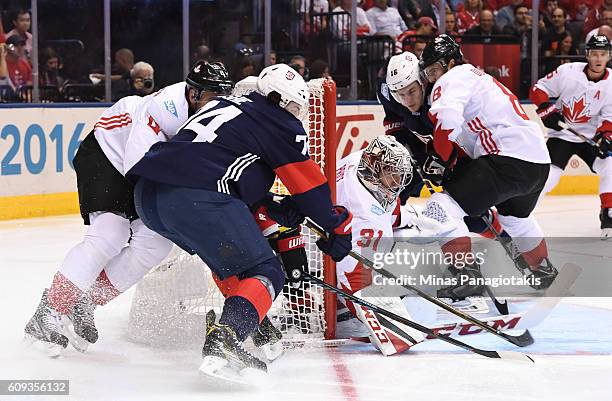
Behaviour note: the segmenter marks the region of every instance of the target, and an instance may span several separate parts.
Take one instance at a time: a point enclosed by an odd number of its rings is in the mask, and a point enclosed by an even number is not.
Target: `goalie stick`
[[[339,295],[374,312],[387,317],[426,334],[431,337],[438,339],[479,355],[490,358],[514,360],[525,362],[536,362],[529,355],[517,352],[507,351],[497,352],[499,351],[484,350],[470,345],[450,337],[438,334],[429,328],[386,310],[353,295],[347,293],[336,287],[331,285],[307,272],[303,272],[303,277],[327,290],[334,292]]]
[[[501,302],[497,299],[495,295],[489,286],[485,284],[484,288],[486,293],[490,297],[499,313],[506,316],[509,312],[507,301]],[[415,164],[416,169],[429,192],[431,194],[436,193],[430,180],[426,179],[421,167]],[[485,219],[483,215],[483,218],[486,224],[486,219]]]
[[[479,327],[484,330],[520,347],[524,347],[531,344],[535,341],[528,330],[518,336],[514,336],[503,332],[499,329],[494,328],[469,315],[458,310],[438,299],[409,284],[403,284],[402,287],[411,291],[430,302],[454,315],[459,317]],[[378,272],[388,278],[396,278],[392,273],[382,268],[375,268],[373,262],[352,250],[348,254],[364,265]],[[327,238],[325,231],[306,218],[305,225],[322,238]],[[402,320],[397,320],[403,323],[418,330],[422,330],[403,322]],[[432,331],[428,329],[427,335]],[[368,301],[359,300],[363,303]],[[508,312],[502,314],[507,316]],[[387,314],[386,316],[392,317]]]

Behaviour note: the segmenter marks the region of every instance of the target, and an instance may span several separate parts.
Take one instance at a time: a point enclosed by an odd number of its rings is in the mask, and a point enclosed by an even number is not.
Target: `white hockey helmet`
[[[357,174],[361,181],[385,209],[393,203],[411,180],[413,173],[413,160],[408,149],[397,141],[393,136],[386,135],[382,135],[375,138],[363,151],[357,170]]]
[[[289,66],[285,64],[277,64],[266,67],[262,70],[257,79],[257,91],[268,98],[275,91],[280,97],[278,104],[285,109],[301,120],[306,114],[308,110],[309,100],[309,93],[307,84],[299,73]]]
[[[422,85],[421,74],[419,66],[419,59],[412,53],[407,51],[392,57],[389,61],[387,71],[386,82],[392,96],[398,103],[403,104],[395,92],[408,86],[414,82],[418,82]]]

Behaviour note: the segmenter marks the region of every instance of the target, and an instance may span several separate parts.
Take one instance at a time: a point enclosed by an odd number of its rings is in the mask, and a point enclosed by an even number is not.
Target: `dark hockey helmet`
[[[441,34],[428,42],[422,53],[419,63],[419,66],[422,72],[429,66],[439,61],[443,67],[446,67],[451,60],[458,62],[462,61],[463,57],[460,47],[453,38],[445,34]]]
[[[612,51],[612,46],[608,38],[604,35],[597,34],[592,36],[586,44],[586,51],[593,50],[607,50],[608,52]]]
[[[198,99],[203,91],[209,91],[221,94],[230,94],[233,88],[234,84],[230,78],[227,70],[223,63],[219,62],[214,62],[210,63],[199,59],[191,69],[186,78],[185,81],[188,87],[195,89],[197,92]]]

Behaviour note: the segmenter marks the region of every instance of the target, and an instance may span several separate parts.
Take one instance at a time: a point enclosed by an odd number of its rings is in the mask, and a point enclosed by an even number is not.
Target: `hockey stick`
[[[402,287],[411,291],[430,302],[454,315],[459,317],[473,324],[486,331],[520,347],[524,347],[533,344],[534,340],[528,330],[518,336],[514,336],[503,332],[499,329],[494,328],[467,314],[454,308],[446,303],[436,298],[409,284],[403,284]],[[378,272],[382,275],[388,278],[397,278],[390,272],[382,268],[376,268],[371,260],[351,250],[349,255],[366,266]],[[323,238],[327,238],[327,234],[319,227],[311,221],[307,219],[304,224],[319,236]],[[502,315],[507,315],[507,312]]]
[[[489,358],[510,359],[526,362],[535,362],[530,356],[521,353],[508,351],[502,352],[493,351],[480,349],[467,344],[453,338],[438,334],[429,328],[412,321],[355,296],[347,293],[336,287],[331,285],[307,272],[303,272],[303,276],[310,281],[351,301],[356,304],[360,305],[371,310],[371,311],[387,317],[426,334],[431,337],[441,340],[466,350]]]
[[[589,138],[570,127],[566,124],[560,121],[559,126],[560,126],[565,130],[575,135],[580,138],[585,142],[601,151],[600,145],[596,143],[593,139]],[[612,156],[612,151],[608,151],[607,156]]]
[[[489,286],[485,284],[484,288],[486,293],[490,297],[499,313],[506,316],[509,312],[507,301],[501,302],[497,299],[495,295]],[[430,194],[436,193],[430,180],[426,179],[421,167],[415,164],[417,171],[421,177]]]

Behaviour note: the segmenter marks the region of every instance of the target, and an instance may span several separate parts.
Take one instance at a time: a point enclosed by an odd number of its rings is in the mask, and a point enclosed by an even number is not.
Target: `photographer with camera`
[[[114,102],[126,96],[136,95],[139,96],[144,96],[153,92],[154,88],[154,69],[151,64],[143,61],[139,61],[133,66],[127,79],[113,82],[112,87],[112,97]]]

